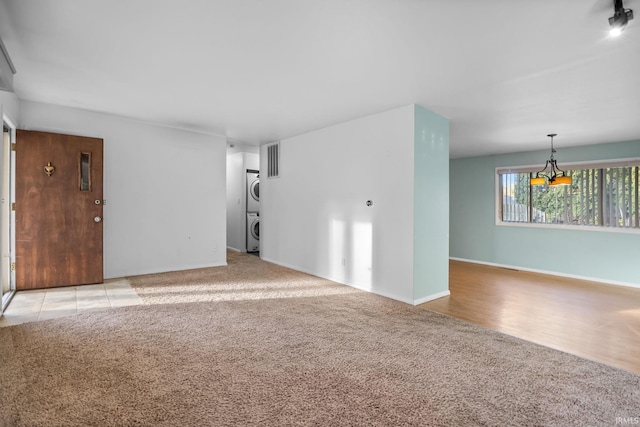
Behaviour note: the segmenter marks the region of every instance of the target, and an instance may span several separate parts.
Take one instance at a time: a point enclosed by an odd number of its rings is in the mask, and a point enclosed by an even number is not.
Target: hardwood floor
[[[520,338],[629,371],[640,373],[640,289],[572,279],[456,261],[450,261],[450,296],[419,305],[424,308],[464,320]]]

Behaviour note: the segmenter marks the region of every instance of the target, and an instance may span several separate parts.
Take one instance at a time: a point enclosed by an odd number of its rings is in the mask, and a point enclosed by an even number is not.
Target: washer
[[[259,215],[256,211],[252,213],[247,213],[247,231],[246,235],[247,245],[247,252],[259,252],[260,248],[259,235],[260,222]]]
[[[258,171],[252,170],[247,170],[247,207],[246,212],[259,212],[260,203],[259,202],[259,175]]]

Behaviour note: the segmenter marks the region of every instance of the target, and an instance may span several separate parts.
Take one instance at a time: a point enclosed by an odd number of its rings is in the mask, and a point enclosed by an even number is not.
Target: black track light
[[[622,0],[614,0],[614,15],[608,19],[611,27],[610,34],[614,36],[618,36],[626,26],[628,22],[633,19],[633,11],[630,9],[626,9],[624,8]]]

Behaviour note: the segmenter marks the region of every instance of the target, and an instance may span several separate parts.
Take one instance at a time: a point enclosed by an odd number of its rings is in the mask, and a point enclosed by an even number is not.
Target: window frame
[[[528,222],[506,222],[502,220],[501,209],[501,189],[500,178],[501,174],[510,173],[524,173],[534,171],[539,171],[542,166],[540,164],[536,165],[504,166],[494,168],[494,216],[496,226],[533,228],[563,230],[569,230],[603,232],[621,233],[630,234],[640,234],[640,228],[624,227],[616,227],[602,226],[542,223]],[[565,170],[569,171],[577,169],[599,169],[615,167],[625,167],[636,166],[640,167],[640,157],[633,157],[631,158],[622,158],[592,161],[570,162],[562,162],[560,166]]]

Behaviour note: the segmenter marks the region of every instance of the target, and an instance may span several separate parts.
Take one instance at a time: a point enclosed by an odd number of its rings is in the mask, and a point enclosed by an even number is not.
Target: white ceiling
[[[171,126],[224,135],[241,143],[262,144],[415,102],[451,120],[451,157],[457,157],[548,148],[547,133],[557,132],[556,147],[640,139],[640,18],[633,19],[620,39],[609,38],[607,18],[613,14],[613,0],[266,0],[138,0],[114,1],[49,0],[0,0],[0,34],[18,71],[13,81],[18,98],[108,113]],[[640,0],[625,0],[625,6],[640,16]]]

